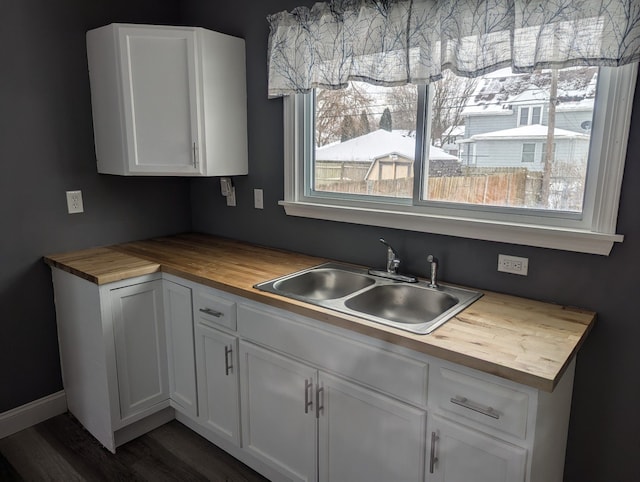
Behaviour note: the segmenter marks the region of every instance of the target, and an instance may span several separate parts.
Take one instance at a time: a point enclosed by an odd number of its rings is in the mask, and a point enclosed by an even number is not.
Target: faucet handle
[[[400,260],[397,255],[395,251],[390,244],[386,242],[382,237],[378,240],[387,247],[387,272],[396,274],[400,264]]]
[[[437,273],[439,261],[434,255],[428,254],[427,260],[430,264],[430,282],[428,286],[432,288],[438,288],[437,279]]]

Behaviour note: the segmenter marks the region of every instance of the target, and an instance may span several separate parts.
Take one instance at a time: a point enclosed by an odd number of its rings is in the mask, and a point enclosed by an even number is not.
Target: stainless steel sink
[[[437,288],[430,288],[427,282],[410,283],[400,282],[368,274],[366,269],[338,263],[327,263],[322,265],[254,285],[258,289],[363,318],[368,320],[419,334],[427,334],[454,316],[482,296],[480,292],[442,284]]]
[[[434,319],[457,304],[459,300],[455,297],[445,292],[409,285],[395,284],[397,285],[385,285],[377,286],[345,301],[345,306],[350,309],[403,324],[420,324]]]
[[[314,300],[323,300],[340,298],[371,285],[375,283],[375,280],[368,276],[350,272],[340,269],[319,267],[315,269],[301,273],[295,276],[276,281],[273,286],[276,291]]]

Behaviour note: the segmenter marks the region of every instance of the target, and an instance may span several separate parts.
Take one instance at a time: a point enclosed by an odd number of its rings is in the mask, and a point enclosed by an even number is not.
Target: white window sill
[[[511,223],[494,221],[440,216],[424,214],[313,203],[280,201],[287,215],[392,228],[413,231],[508,243],[601,255],[609,255],[614,242],[623,242],[623,235],[598,233],[584,230]]]

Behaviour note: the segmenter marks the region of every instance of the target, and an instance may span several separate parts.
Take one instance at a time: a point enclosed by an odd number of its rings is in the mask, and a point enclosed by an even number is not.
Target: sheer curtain
[[[274,97],[310,91],[313,87],[342,88],[352,79],[390,87],[407,83],[427,83],[441,79],[443,69],[449,69],[458,75],[473,77],[511,65],[514,72],[528,72],[542,68],[560,68],[579,65],[617,66],[640,61],[640,0],[334,0],[315,4],[312,8],[299,7],[290,12],[283,11],[269,16],[270,31],[268,59],[269,78],[268,95]]]

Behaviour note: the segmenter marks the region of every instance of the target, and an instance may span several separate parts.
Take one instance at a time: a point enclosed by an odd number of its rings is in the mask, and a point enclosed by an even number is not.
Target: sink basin
[[[283,293],[287,293],[312,300],[323,300],[340,298],[371,285],[375,284],[375,279],[367,276],[339,269],[327,267],[329,268],[319,268],[309,271],[304,272],[298,275],[276,281],[273,286],[275,290]]]
[[[419,334],[427,334],[454,316],[483,295],[479,292],[443,284],[436,288],[430,288],[425,280],[414,283],[402,282],[370,274],[366,269],[339,263],[326,263],[319,266],[257,284],[255,288],[365,319],[374,322]]]
[[[393,321],[397,323],[410,324],[419,324],[431,321],[457,304],[460,300],[447,293],[431,289],[402,284],[394,285],[380,285],[351,298],[345,301],[346,307],[353,310]]]

